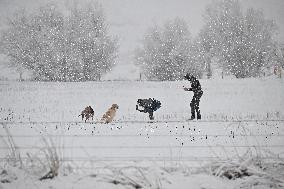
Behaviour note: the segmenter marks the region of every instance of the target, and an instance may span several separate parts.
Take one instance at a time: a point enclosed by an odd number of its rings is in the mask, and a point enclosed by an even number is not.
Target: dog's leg
[[[102,119],[101,117],[101,122],[105,122],[105,115],[103,115]]]

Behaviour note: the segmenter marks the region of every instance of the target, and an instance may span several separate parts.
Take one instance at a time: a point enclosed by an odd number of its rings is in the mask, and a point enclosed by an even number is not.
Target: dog
[[[147,113],[149,114],[149,118],[150,120],[154,120],[154,118],[153,113],[161,107],[161,103],[160,101],[153,98],[148,98],[150,99],[138,99],[137,101],[136,110],[140,112]],[[144,109],[139,109],[139,106],[143,108]]]
[[[112,121],[114,118],[116,114],[116,110],[120,108],[119,107],[117,104],[112,104],[111,108],[108,109],[108,110],[103,116],[101,120],[103,122],[106,124],[112,122]]]
[[[85,116],[85,123],[89,118],[93,118],[92,119],[93,122],[94,112],[94,111],[92,107],[91,106],[87,106],[81,113],[78,117],[82,116],[80,117],[82,117],[82,122],[84,119]]]

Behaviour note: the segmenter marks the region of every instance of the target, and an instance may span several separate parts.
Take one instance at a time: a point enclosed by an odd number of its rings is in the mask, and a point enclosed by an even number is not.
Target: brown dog
[[[116,114],[116,110],[120,108],[119,107],[117,104],[113,104],[103,116],[101,120],[102,122],[107,123],[113,122],[112,121]]]
[[[81,114],[77,117],[82,116],[82,122],[85,116],[85,122],[91,117],[93,121],[94,113],[94,111],[91,106],[87,106],[81,113]]]

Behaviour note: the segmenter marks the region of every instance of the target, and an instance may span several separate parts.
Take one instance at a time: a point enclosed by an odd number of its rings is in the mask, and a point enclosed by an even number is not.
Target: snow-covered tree
[[[279,56],[280,64],[283,70],[284,68],[284,44],[282,44],[281,46],[280,44],[279,50],[280,48]]]
[[[137,65],[141,67],[146,78],[152,80],[152,79],[164,81],[165,80],[178,80],[182,79],[186,72],[190,72],[196,75],[200,75],[200,70],[197,69],[196,62],[194,62],[191,56],[192,42],[189,30],[184,20],[178,18],[168,21],[161,27],[155,26],[149,28],[142,42],[142,46],[136,50],[135,55]]]
[[[80,80],[98,80],[100,76],[108,71],[112,68],[114,64],[114,60],[117,55],[116,53],[118,48],[116,39],[112,39],[107,33],[107,26],[105,21],[105,17],[101,6],[97,4],[92,4],[90,3],[80,8],[76,5],[71,8],[71,13],[67,23],[68,23],[67,28],[68,41],[71,45],[72,52],[74,52],[79,60],[80,65],[78,66],[80,71]]]
[[[10,58],[12,64],[16,66],[21,66],[32,71],[35,80],[54,81],[78,81],[95,80],[99,79],[100,75],[110,70],[114,63],[114,59],[116,56],[117,42],[108,35],[105,18],[103,12],[102,7],[97,4],[89,4],[81,8],[75,7],[71,10],[69,15],[66,17],[61,13],[55,4],[48,4],[41,7],[36,11],[30,14],[23,10],[15,13],[14,17],[9,20],[9,27],[2,34],[1,40],[2,52]]]
[[[273,45],[273,36],[276,30],[276,24],[271,20],[265,19],[263,12],[261,10],[249,9],[244,12],[239,0],[222,0],[220,1],[216,1],[208,6],[204,15],[206,24],[205,24],[200,33],[203,45],[205,48],[207,53],[218,57],[224,70],[229,71],[238,78],[250,77],[259,75],[261,69],[267,62],[266,60],[269,52]]]
[[[16,12],[13,18],[8,21],[9,27],[4,32],[1,39],[3,53],[7,55],[10,59],[11,63],[16,66],[21,66],[30,70],[33,72],[33,75],[36,80],[55,80],[56,75],[55,71],[57,71],[55,58],[56,60],[57,47],[60,43],[60,36],[62,36],[63,20],[63,15],[59,12],[55,6],[50,4],[40,8],[37,13],[29,14],[24,10]]]

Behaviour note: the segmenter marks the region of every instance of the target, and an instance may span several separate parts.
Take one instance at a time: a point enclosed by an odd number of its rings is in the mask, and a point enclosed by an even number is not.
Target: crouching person
[[[154,120],[154,118],[153,113],[161,107],[161,102],[153,98],[154,99],[151,98],[147,99],[138,99],[137,101],[136,110],[140,112],[146,113],[150,114],[149,115],[150,120]],[[141,108],[143,109],[139,109],[139,107]]]

